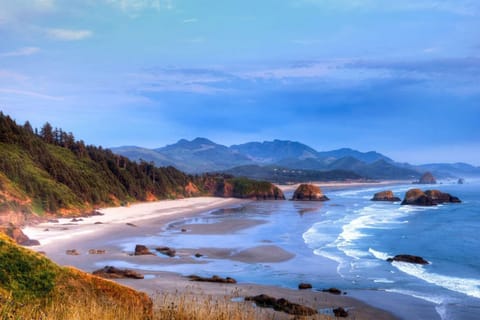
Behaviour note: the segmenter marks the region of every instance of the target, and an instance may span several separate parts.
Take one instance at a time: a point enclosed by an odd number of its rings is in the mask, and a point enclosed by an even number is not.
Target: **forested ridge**
[[[20,125],[7,115],[0,112],[0,218],[4,217],[0,224],[7,222],[5,217],[8,212],[21,213],[26,216],[32,213],[39,215],[46,213],[61,214],[83,213],[97,206],[112,205],[120,205],[129,202],[207,195],[230,197],[266,199],[284,197],[279,190],[267,182],[257,182],[246,179],[235,179],[231,176],[223,175],[207,175],[197,176],[185,174],[173,167],[158,167],[144,161],[134,162],[99,146],[87,145],[81,140],[76,140],[73,134],[53,127],[48,122],[39,129],[33,129],[29,122]]]
[[[46,212],[64,212],[90,209],[94,205],[117,205],[127,201],[139,201],[183,197],[192,195],[192,189],[186,188],[196,177],[187,175],[172,167],[158,168],[151,164],[142,161],[138,163],[131,161],[124,157],[113,154],[110,150],[91,145],[87,145],[82,141],[77,141],[72,134],[53,127],[47,122],[40,130],[35,129],[27,122],[23,125],[19,125],[7,115],[0,113],[0,211],[11,209],[31,210],[39,214]],[[195,193],[201,194],[200,190],[196,188]]]

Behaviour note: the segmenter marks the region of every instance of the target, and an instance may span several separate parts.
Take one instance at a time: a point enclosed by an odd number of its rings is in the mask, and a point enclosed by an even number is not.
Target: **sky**
[[[480,0],[254,0],[0,0],[0,110],[22,123],[29,119],[33,126],[40,127],[46,122],[68,131],[87,143],[109,147],[132,145],[154,148],[173,143],[182,138],[206,137],[218,143],[227,145],[276,139],[300,141],[320,151],[348,147],[363,151],[376,150],[398,161],[415,164],[437,162],[466,162],[480,166]]]

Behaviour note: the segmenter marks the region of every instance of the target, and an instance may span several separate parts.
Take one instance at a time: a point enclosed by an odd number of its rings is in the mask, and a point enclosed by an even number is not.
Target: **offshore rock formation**
[[[443,203],[459,203],[462,201],[457,197],[453,196],[447,193],[444,193],[438,190],[428,190],[424,192],[419,189],[411,189],[407,191],[404,199],[400,205],[411,205],[428,206],[432,206]]]
[[[311,184],[301,184],[296,190],[293,195],[292,200],[297,201],[325,201],[329,200],[329,198],[323,194],[323,193],[319,187]]]
[[[402,255],[397,255],[392,258],[388,258],[387,261],[390,262],[396,261],[401,262],[405,262],[409,263],[425,265],[430,263],[429,262],[423,258],[418,256],[411,255],[405,254],[400,254]]]
[[[425,172],[427,173],[424,173],[418,182],[420,184],[436,184],[437,182],[434,176],[429,172]]]
[[[373,199],[372,197],[371,201],[389,201],[393,202],[400,201],[402,200],[398,197],[394,196],[393,192],[390,190],[385,190],[387,191],[382,191],[374,194]]]

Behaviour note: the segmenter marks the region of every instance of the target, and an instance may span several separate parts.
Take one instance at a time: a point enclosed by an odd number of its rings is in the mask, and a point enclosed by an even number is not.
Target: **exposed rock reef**
[[[135,248],[134,256],[141,255],[154,255],[146,246],[137,244]]]
[[[386,201],[395,202],[400,201],[402,200],[398,197],[394,196],[393,192],[390,190],[385,190],[387,191],[382,191],[374,194],[373,199],[372,197],[371,201]]]
[[[447,193],[444,193],[438,190],[428,190],[424,192],[419,189],[411,189],[407,191],[404,199],[401,204],[402,205],[432,206],[443,203],[459,203],[462,201],[457,197],[453,196]]]
[[[330,199],[322,193],[320,187],[310,184],[301,184],[295,191],[293,195],[292,200],[297,201],[326,201]]]
[[[317,311],[309,307],[293,303],[283,298],[277,299],[273,297],[263,294],[255,296],[245,297],[245,301],[253,301],[258,307],[271,308],[277,311],[281,311],[290,314],[294,315],[309,316],[317,314]]]
[[[238,282],[234,279],[229,277],[223,278],[216,275],[213,275],[213,276],[209,278],[207,277],[203,277],[195,275],[191,275],[187,277],[192,281],[203,282],[223,283],[230,284],[235,284]]]
[[[429,262],[423,258],[418,256],[411,255],[405,254],[400,254],[402,255],[397,255],[392,258],[388,258],[387,261],[390,262],[396,261],[401,262],[405,262],[409,263],[425,265],[429,264]]]
[[[427,172],[422,175],[423,176],[419,179],[418,183],[421,184],[436,184],[437,182],[434,176],[429,172]]]
[[[111,266],[106,266],[103,268],[95,271],[91,274],[105,278],[110,279],[130,278],[135,279],[144,279],[144,276],[132,270],[126,269],[119,269],[115,267]]]

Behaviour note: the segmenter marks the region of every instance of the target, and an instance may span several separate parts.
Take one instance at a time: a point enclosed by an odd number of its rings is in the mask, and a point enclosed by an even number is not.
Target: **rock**
[[[126,225],[133,227],[137,227],[138,226],[132,223],[126,223]]]
[[[245,297],[245,301],[253,301],[258,307],[271,308],[277,311],[281,311],[290,314],[295,315],[310,316],[318,313],[317,311],[309,307],[293,303],[283,298],[277,299],[273,297],[263,294],[255,296]]]
[[[308,289],[312,289],[312,285],[309,283],[301,283],[298,285],[298,289],[303,290]]]
[[[400,254],[402,255],[397,255],[392,258],[388,258],[387,261],[390,262],[396,261],[401,262],[405,262],[409,263],[425,265],[430,263],[429,262],[421,257],[412,255],[404,254]]]
[[[105,254],[106,252],[106,250],[100,249],[89,249],[88,253],[91,254]]]
[[[342,293],[343,292],[339,289],[335,288],[331,288],[322,290],[324,292],[336,295],[341,295]]]
[[[77,220],[77,218],[73,218],[72,220],[71,218],[71,222],[79,222],[84,220],[82,218],[78,218]]]
[[[59,223],[59,220],[57,219],[50,219],[46,222],[53,223]]]
[[[337,317],[348,317],[348,313],[344,308],[340,307],[333,309],[334,316]]]
[[[154,255],[146,246],[137,244],[135,248],[134,256],[141,255]]]
[[[94,223],[95,225],[104,224],[102,222],[98,221]]]
[[[465,182],[465,180],[463,178],[459,178],[457,183],[460,184],[464,184]]]
[[[183,228],[182,227],[181,232],[187,232],[187,229]]]
[[[393,202],[400,201],[402,200],[398,197],[394,196],[393,192],[390,190],[385,190],[387,191],[382,191],[374,194],[373,199],[372,197],[371,201],[389,201]]]
[[[428,206],[432,206],[443,203],[459,203],[462,201],[457,197],[453,196],[447,193],[444,193],[438,190],[428,190],[424,192],[419,189],[411,189],[407,191],[404,199],[400,205],[411,205]]]
[[[105,266],[104,268],[94,271],[92,274],[105,278],[112,279],[128,278],[137,279],[144,279],[144,276],[132,270],[126,269],[119,269],[115,267],[111,266]]]
[[[445,203],[459,203],[462,201],[457,197],[453,196],[447,193],[444,193],[438,190],[429,190],[425,191],[425,194],[438,204]]]
[[[419,179],[418,183],[421,184],[436,184],[437,182],[432,173],[428,172],[427,172],[422,175],[423,176]]]
[[[80,253],[75,249],[68,249],[67,251],[66,249],[66,254],[69,255],[80,255]]]
[[[25,246],[36,246],[41,244],[38,240],[31,239],[26,235],[23,232],[20,228],[12,224],[7,225],[9,226],[0,226],[0,232],[2,232],[12,239],[18,244]]]
[[[209,278],[207,277],[203,277],[195,275],[191,275],[187,277],[192,281],[203,282],[223,283],[230,284],[234,284],[238,282],[234,279],[229,277],[223,278],[216,275],[213,275],[213,276]]]
[[[293,195],[292,200],[297,201],[326,201],[330,199],[324,195],[319,187],[311,184],[301,184],[296,190]]]
[[[154,249],[156,250],[156,251],[161,253],[170,257],[174,257],[176,253],[177,252],[173,249],[168,247],[159,247]]]
[[[196,253],[195,256],[197,258],[199,258],[203,256],[202,254],[198,253]]]

